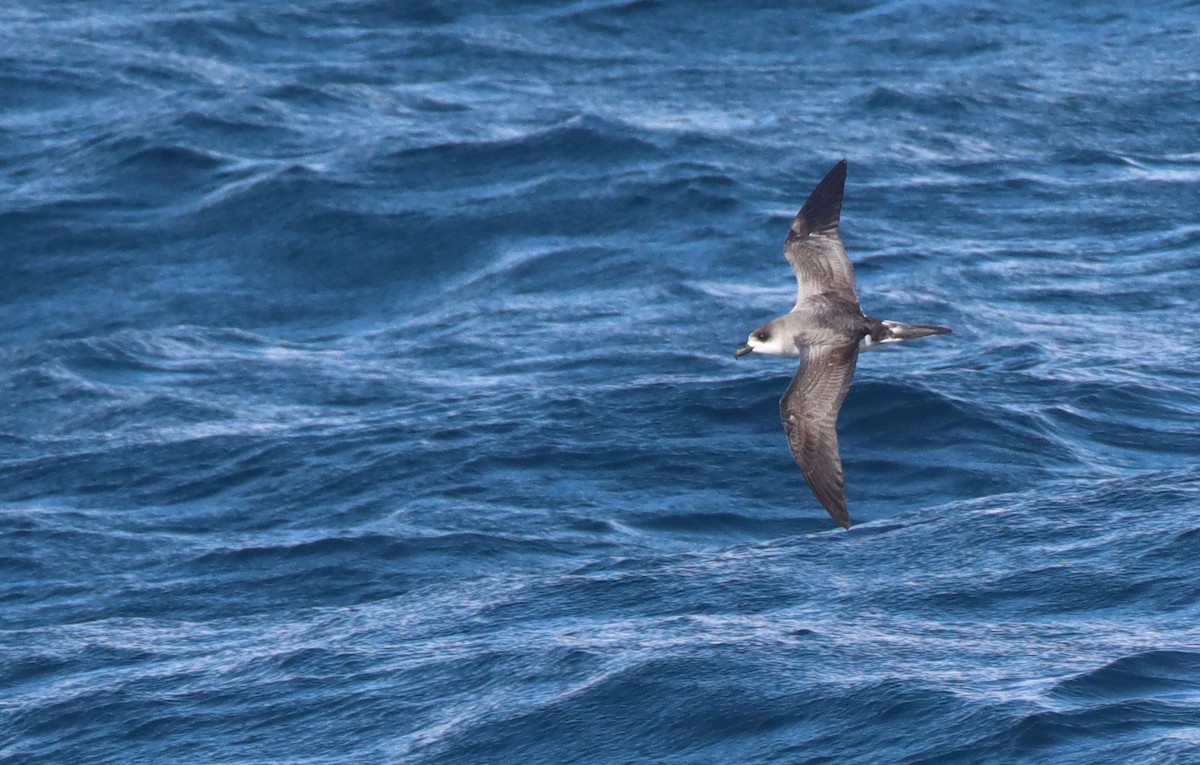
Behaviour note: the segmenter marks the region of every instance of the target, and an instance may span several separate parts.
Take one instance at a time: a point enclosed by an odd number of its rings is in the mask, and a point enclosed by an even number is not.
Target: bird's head
[[[750,353],[757,353],[776,356],[787,356],[794,355],[794,342],[789,343],[784,340],[786,336],[776,320],[757,329],[749,335],[746,344],[735,351],[735,359]]]

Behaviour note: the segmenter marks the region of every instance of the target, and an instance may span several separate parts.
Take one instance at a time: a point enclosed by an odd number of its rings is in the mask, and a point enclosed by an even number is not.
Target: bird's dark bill
[[[735,358],[739,358],[753,351],[750,345],[745,345],[736,350],[734,354]]]

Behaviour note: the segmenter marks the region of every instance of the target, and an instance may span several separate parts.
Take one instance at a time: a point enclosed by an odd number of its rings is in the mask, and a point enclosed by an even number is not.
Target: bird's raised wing
[[[851,523],[845,495],[843,470],[840,457],[836,427],[838,415],[855,371],[858,352],[858,341],[843,345],[813,345],[806,348],[799,369],[780,402],[781,416],[790,448],[812,492],[832,517],[844,527],[849,528]]]
[[[857,303],[854,269],[846,253],[838,230],[848,161],[842,160],[830,170],[809,196],[794,220],[784,245],[785,256],[795,273],[797,281],[797,307],[809,296],[830,291],[836,292]]]

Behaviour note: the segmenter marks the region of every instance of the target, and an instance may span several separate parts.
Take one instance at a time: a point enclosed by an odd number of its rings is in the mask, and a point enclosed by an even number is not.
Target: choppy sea
[[[0,5],[0,763],[1199,763],[1200,755],[1200,6],[1196,2],[1006,3],[843,0],[698,4],[634,0],[531,2],[21,2]],[[841,442],[854,529],[843,531],[819,508],[789,455],[776,409],[793,362],[731,355],[754,327],[790,309],[795,287],[780,248],[792,215],[827,168],[850,160],[842,227],[868,314],[952,326],[955,333],[863,357],[841,417]]]

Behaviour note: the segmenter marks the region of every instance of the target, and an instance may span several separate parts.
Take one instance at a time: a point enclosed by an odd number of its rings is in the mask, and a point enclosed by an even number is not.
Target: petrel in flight
[[[812,492],[832,517],[845,528],[851,527],[836,429],[837,418],[854,373],[859,352],[912,339],[951,332],[950,328],[875,319],[863,313],[857,296],[854,271],[838,231],[848,162],[843,160],[836,164],[816,187],[793,220],[783,251],[797,278],[797,300],[791,311],[751,332],[746,344],[735,352],[735,358],[751,353],[800,358],[800,367],[780,401],[781,417],[791,450]]]

